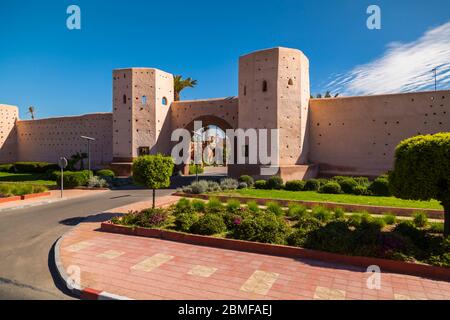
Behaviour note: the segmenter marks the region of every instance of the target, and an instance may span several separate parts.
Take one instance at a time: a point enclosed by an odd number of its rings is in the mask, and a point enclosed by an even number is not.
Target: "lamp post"
[[[87,141],[87,146],[88,162],[88,166],[89,176],[91,176],[91,169],[90,152],[90,142],[97,140],[94,138],[85,136],[81,136],[81,138]]]
[[[199,182],[198,171],[198,165],[195,160],[196,160],[195,157],[196,158],[195,156],[196,152],[194,152],[194,165],[195,163],[196,172],[195,170],[196,176],[196,181]],[[194,135],[199,136],[202,138],[203,137],[200,133],[193,131],[191,131]],[[196,142],[195,140],[194,142]]]

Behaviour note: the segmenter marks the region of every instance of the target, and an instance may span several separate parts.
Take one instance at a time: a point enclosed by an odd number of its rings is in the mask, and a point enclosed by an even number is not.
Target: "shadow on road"
[[[53,281],[58,290],[59,290],[64,294],[68,296],[73,298],[77,298],[67,287],[66,283],[65,282],[62,278],[56,266],[55,259],[55,247],[58,240],[56,240],[53,244],[49,252],[48,257],[48,267]]]

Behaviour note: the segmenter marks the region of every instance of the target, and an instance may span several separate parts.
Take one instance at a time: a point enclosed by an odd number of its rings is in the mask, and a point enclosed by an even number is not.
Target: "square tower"
[[[167,138],[170,134],[169,111],[174,98],[174,88],[173,75],[154,68],[130,68],[126,69],[117,69],[113,71],[113,154],[114,162],[128,163],[140,155],[162,153],[169,153],[170,143]]]
[[[310,93],[309,78],[309,62],[307,58],[300,50],[279,47],[258,51],[240,57],[239,64],[239,129],[279,129],[279,161],[280,173],[283,167],[291,167],[306,164],[308,160],[307,129]],[[295,172],[299,168],[288,169]]]

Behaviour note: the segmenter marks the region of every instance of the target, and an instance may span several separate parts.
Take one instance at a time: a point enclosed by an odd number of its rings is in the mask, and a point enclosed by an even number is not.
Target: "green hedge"
[[[57,164],[45,162],[16,162],[12,165],[14,165],[14,170],[19,173],[45,173],[51,170],[57,170],[60,168]]]
[[[65,171],[63,176],[64,188],[72,188],[87,185],[89,178],[92,173],[87,170],[82,170],[84,171],[71,172],[73,171]],[[56,173],[55,171],[56,180],[59,187],[61,183],[61,174],[60,172]]]
[[[101,169],[96,172],[96,175],[103,178],[107,177],[108,178],[114,178],[115,176],[115,174],[112,170],[108,169]]]
[[[1,164],[0,167],[0,172],[13,172],[14,170],[14,165],[12,164]]]
[[[48,191],[48,190],[45,186],[20,183],[1,183],[0,186],[0,197],[20,196],[23,195],[36,193],[40,193]]]
[[[191,175],[195,175],[196,173],[196,167],[198,168],[197,171],[198,169],[197,173],[200,174],[204,173],[204,167],[203,167],[200,165],[191,164],[190,166],[189,164],[189,174]]]

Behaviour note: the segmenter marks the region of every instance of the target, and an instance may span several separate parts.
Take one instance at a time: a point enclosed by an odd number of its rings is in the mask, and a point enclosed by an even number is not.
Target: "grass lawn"
[[[16,173],[18,174],[12,173],[0,172],[0,182],[22,182],[32,184],[50,186],[48,187],[55,186],[56,186],[56,181],[48,180],[45,174],[27,173]]]
[[[434,200],[427,202],[422,201],[404,200],[393,197],[384,197],[362,196],[343,194],[323,194],[311,191],[305,191],[301,192],[280,190],[267,190],[245,189],[217,193],[220,194],[248,197],[280,199],[285,200],[296,200],[311,201],[330,202],[352,204],[398,207],[405,208],[438,209],[442,211],[443,208],[438,201]]]

